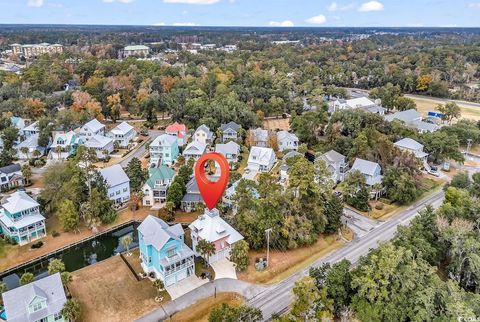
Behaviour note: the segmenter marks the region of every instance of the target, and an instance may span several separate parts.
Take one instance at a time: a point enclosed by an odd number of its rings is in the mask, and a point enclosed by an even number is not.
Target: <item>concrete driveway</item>
[[[236,271],[234,267],[234,264],[227,259],[223,258],[218,261],[212,264],[211,265],[214,270],[215,274],[215,280],[225,278],[233,279],[237,279]]]
[[[249,170],[244,173],[242,177],[247,180],[249,180],[254,181],[256,176],[258,173],[258,171],[256,170]]]
[[[209,282],[209,280],[207,279],[202,279],[196,276],[197,275],[192,275],[187,278],[177,283],[167,287],[166,288],[167,291],[171,297],[172,301],[192,291]]]

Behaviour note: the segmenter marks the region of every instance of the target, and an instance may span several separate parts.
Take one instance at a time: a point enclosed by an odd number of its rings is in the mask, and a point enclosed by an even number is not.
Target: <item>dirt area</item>
[[[435,99],[411,97],[417,105],[417,109],[423,116],[427,115],[429,111],[436,111],[437,104],[444,104],[446,103]],[[476,108],[469,106],[467,106],[461,103],[457,103],[461,108],[461,118],[467,119],[471,119],[476,121],[480,120],[480,108]]]
[[[282,118],[275,119],[277,118],[273,119],[264,119],[263,124],[265,129],[274,130],[284,130],[288,131],[290,129],[289,118],[284,119]]]
[[[278,282],[322,257],[343,245],[344,243],[338,236],[334,235],[325,236],[321,235],[318,240],[314,245],[284,252],[275,249],[271,249],[270,256],[270,267],[263,271],[257,271],[254,266],[256,258],[266,258],[266,250],[262,251],[251,251],[249,255],[250,259],[250,263],[247,269],[243,272],[237,273],[238,278],[242,280],[254,283],[263,283],[272,284]]]
[[[2,271],[51,252],[55,250],[88,237],[93,234],[91,230],[85,227],[81,227],[80,232],[75,233],[71,232],[63,232],[60,223],[56,217],[47,218],[47,236],[41,239],[44,243],[43,247],[36,249],[31,249],[29,244],[21,246],[9,246],[9,251],[4,253],[5,257],[0,257],[0,271]],[[116,221],[112,224],[99,227],[98,230],[99,233],[107,229],[117,226],[130,220],[143,220],[151,211],[147,208],[143,207],[134,212],[128,209],[122,210],[119,214]],[[51,234],[54,230],[61,233],[59,237],[53,237]]]
[[[243,304],[244,300],[238,294],[234,293],[219,293],[216,297],[212,297],[205,299],[199,301],[192,305],[186,309],[179,312],[172,316],[172,321],[177,322],[207,322],[211,311],[216,307],[221,305],[223,303],[228,304],[234,306],[239,306]]]
[[[39,188],[43,189],[44,187],[44,183],[43,176],[39,175],[33,175],[31,179],[30,179],[32,183],[30,187],[28,188]]]
[[[82,321],[131,321],[160,306],[154,299],[158,295],[150,280],[146,279],[138,281],[120,257],[116,256],[91,266],[79,270],[72,273],[73,281],[69,284],[69,288],[73,296],[79,300],[82,306]],[[160,295],[168,297],[164,299],[164,303],[169,300],[167,293]]]
[[[199,211],[191,212],[185,212],[178,210],[175,213],[175,222],[184,223],[190,223],[194,221],[199,217],[197,216],[201,213]]]

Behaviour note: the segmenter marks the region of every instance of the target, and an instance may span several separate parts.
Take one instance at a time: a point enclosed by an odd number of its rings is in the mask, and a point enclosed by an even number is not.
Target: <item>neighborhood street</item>
[[[165,320],[175,313],[204,298],[211,296],[216,292],[236,292],[247,298],[247,304],[257,307],[261,309],[265,320],[269,320],[272,314],[286,312],[293,299],[292,291],[295,281],[308,274],[309,267],[294,274],[278,284],[267,287],[247,283],[242,281],[230,279],[222,279],[216,280],[212,283],[208,283],[181,297],[168,303],[163,307],[155,310],[137,320],[141,322],[152,322]],[[423,209],[429,204],[435,208],[440,206],[443,200],[444,194],[443,190],[439,190],[417,202],[386,222],[378,222],[364,217],[350,210],[345,209],[346,217],[349,227],[356,233],[356,237],[353,241],[342,248],[315,262],[310,266],[317,267],[326,262],[335,263],[345,258],[354,264],[371,249],[376,248],[379,243],[389,240],[393,237],[399,225],[406,225]]]

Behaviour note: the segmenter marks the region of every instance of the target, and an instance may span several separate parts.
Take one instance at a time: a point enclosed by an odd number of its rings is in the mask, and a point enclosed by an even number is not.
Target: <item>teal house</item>
[[[0,233],[21,244],[25,244],[31,241],[42,237],[46,235],[45,217],[40,212],[38,203],[33,199],[24,191],[19,191],[10,195],[5,203],[0,206]]]
[[[157,137],[150,145],[150,159],[151,165],[156,167],[160,165],[165,165],[169,166],[175,163],[179,153],[178,141],[176,137],[168,134],[164,134]]]
[[[195,274],[194,263],[194,253],[184,242],[184,232],[181,224],[170,226],[161,219],[150,215],[138,226],[139,244],[141,265],[146,274],[152,275],[156,278],[162,280],[166,286],[170,286],[194,274]]]

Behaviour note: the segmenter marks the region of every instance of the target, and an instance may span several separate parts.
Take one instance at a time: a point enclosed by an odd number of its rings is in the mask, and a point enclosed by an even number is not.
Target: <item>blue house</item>
[[[184,232],[181,224],[170,226],[161,219],[150,215],[142,222],[138,228],[141,266],[147,274],[153,273],[156,277],[164,282],[165,286],[170,286],[194,274],[195,274],[194,263],[194,253],[184,242]]]
[[[0,233],[16,241],[20,244],[24,244],[36,239],[43,237],[46,233],[45,218],[40,212],[38,203],[23,191],[18,191],[9,196],[6,203],[2,204],[0,210]]]
[[[160,165],[165,165],[169,166],[174,164],[179,154],[179,150],[177,138],[174,136],[166,134],[162,134],[156,138],[150,145],[150,161],[152,165],[156,167]]]

